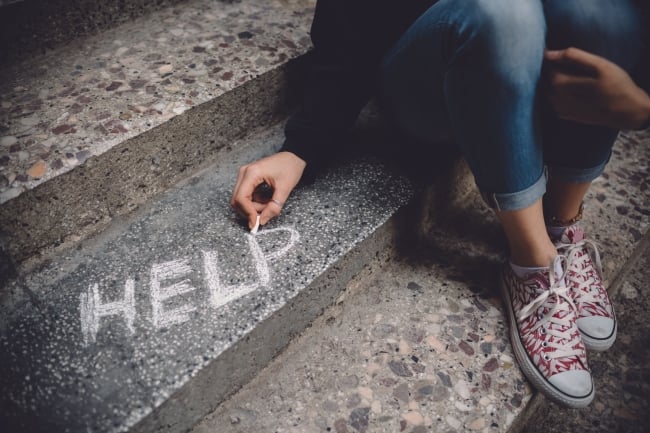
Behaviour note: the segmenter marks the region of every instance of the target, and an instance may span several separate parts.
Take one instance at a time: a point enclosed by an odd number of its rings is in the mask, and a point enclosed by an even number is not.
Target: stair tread
[[[308,32],[313,14],[314,0],[223,2],[192,0],[176,7],[170,7],[64,46],[35,59],[6,66],[0,72],[0,204],[12,199],[44,182],[83,164],[90,158],[103,153],[125,140],[152,129],[308,51],[311,46]]]

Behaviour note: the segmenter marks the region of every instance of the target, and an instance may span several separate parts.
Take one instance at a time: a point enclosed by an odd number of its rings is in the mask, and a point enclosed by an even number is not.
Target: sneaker
[[[569,262],[567,276],[567,282],[571,296],[578,310],[577,323],[587,350],[602,351],[609,349],[615,341],[617,332],[617,323],[613,307],[603,283],[601,260],[596,243],[585,238],[584,229],[576,224],[566,228],[556,243],[556,247],[559,253],[567,256]]]
[[[523,372],[536,388],[549,398],[559,404],[574,408],[586,407],[594,398],[594,388],[591,374],[587,363],[586,350],[576,323],[577,311],[564,280],[564,275],[558,277],[553,270],[566,263],[566,258],[558,255],[549,269],[531,273],[521,280],[512,270],[509,264],[504,265],[501,283],[510,323],[510,337],[515,355]]]

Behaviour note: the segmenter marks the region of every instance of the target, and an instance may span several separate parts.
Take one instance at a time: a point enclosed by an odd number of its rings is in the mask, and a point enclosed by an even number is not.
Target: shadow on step
[[[345,149],[349,150],[341,159],[363,155],[377,158],[397,172],[406,176],[414,183],[415,197],[396,217],[396,230],[394,242],[398,258],[414,265],[445,264],[462,273],[459,280],[479,288],[477,293],[487,287],[492,288],[487,296],[498,296],[496,288],[497,273],[500,265],[507,257],[507,243],[493,211],[487,207],[479,193],[470,170],[453,143],[424,143],[403,134],[391,128],[371,104],[362,114]]]

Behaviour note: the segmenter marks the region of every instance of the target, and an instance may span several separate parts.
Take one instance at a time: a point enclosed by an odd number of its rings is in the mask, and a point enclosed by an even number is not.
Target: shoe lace
[[[568,292],[565,282],[567,271],[567,257],[558,255],[551,265],[549,273],[549,288],[541,293],[518,312],[517,318],[521,321],[537,313],[538,320],[530,331],[534,331],[541,328],[542,333],[554,337],[547,339],[542,343],[543,347],[549,347],[555,350],[545,352],[545,357],[551,359],[581,355],[582,351],[578,348],[574,348],[574,341],[579,334],[576,334],[573,324],[570,318],[576,307]],[[558,278],[554,272],[557,260],[561,261],[563,272]]]
[[[602,264],[597,243],[588,239],[584,239],[574,244],[558,244],[558,249],[566,252],[570,268],[579,278],[576,280],[580,282],[577,294],[582,301],[597,303],[600,292],[598,288],[600,284],[597,277],[602,281]],[[592,266],[587,266],[590,259]],[[596,272],[590,272],[591,268],[595,269]]]

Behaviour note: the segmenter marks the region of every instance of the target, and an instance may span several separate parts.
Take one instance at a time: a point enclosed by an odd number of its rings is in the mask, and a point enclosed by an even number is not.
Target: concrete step
[[[281,216],[254,236],[236,219],[228,205],[238,166],[274,151],[282,143],[282,128],[277,126],[245,142],[235,143],[229,157],[162,195],[128,219],[113,221],[109,229],[52,260],[39,270],[10,281],[3,297],[0,341],[1,397],[0,424],[20,432],[116,432],[185,431],[251,378],[296,335],[336,299],[341,288],[383,249],[392,236],[390,218],[413,197],[413,187],[407,178],[377,160],[365,159],[344,162],[296,190]]]
[[[643,366],[648,354],[643,342],[643,329],[625,329],[634,325],[634,313],[650,309],[650,297],[635,294],[644,287],[637,281],[648,273],[633,273],[637,266],[643,268],[650,232],[650,194],[648,172],[650,161],[650,133],[622,136],[615,146],[613,157],[604,175],[596,181],[585,203],[585,228],[600,244],[607,281],[622,323],[616,345],[606,354],[589,354],[597,391],[596,402],[582,412],[557,407],[532,389],[517,366],[508,338],[507,323],[497,285],[497,271],[506,254],[503,243],[493,241],[500,228],[477,203],[457,199],[455,209],[427,206],[433,217],[424,227],[438,227],[422,244],[408,241],[398,234],[391,250],[387,250],[346,287],[335,303],[256,377],[196,426],[191,433],[296,432],[376,433],[393,432],[500,432],[579,431],[588,424],[596,431],[645,431],[648,400],[641,395],[650,385]],[[417,200],[422,204],[438,204],[439,188],[435,188]],[[559,421],[570,422],[574,430]]]
[[[291,108],[288,74],[299,74],[295,61],[310,49],[309,28],[313,14],[314,0],[223,2],[191,0],[149,14],[93,36],[83,37],[34,59],[4,64],[0,71],[0,238],[6,257],[18,265],[45,250],[74,244],[80,239],[107,226],[114,217],[128,213],[188,175],[215,162],[229,152],[232,142],[259,128],[279,122]]]

